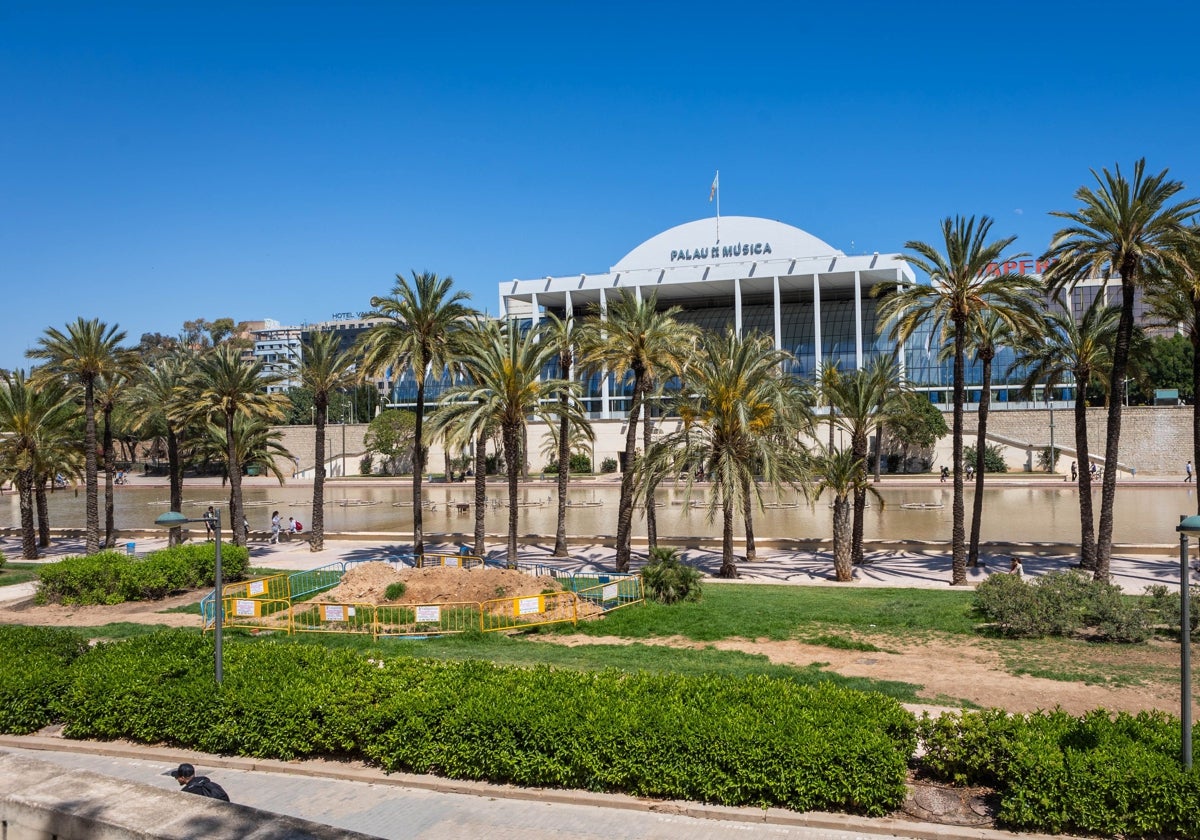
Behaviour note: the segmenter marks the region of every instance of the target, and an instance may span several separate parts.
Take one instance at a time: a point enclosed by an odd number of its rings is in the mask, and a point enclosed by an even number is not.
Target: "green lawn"
[[[0,567],[0,586],[10,585],[22,583],[37,579],[37,571],[40,567],[40,564],[9,562]]]

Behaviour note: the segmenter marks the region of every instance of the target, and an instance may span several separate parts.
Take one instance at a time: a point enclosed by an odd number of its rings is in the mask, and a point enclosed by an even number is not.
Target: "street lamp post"
[[[221,511],[215,508],[213,518],[192,519],[176,511],[168,511],[157,518],[154,524],[172,528],[188,523],[204,522],[213,526],[215,539],[215,592],[214,596],[215,606],[215,638],[214,671],[216,684],[221,685],[223,674],[222,639],[223,613],[222,536]]]
[[[1181,646],[1181,752],[1184,769],[1189,771],[1192,766],[1192,741],[1190,635],[1190,606],[1188,550],[1189,534],[1200,534],[1200,516],[1181,517],[1177,530],[1180,534],[1181,616],[1180,642]]]

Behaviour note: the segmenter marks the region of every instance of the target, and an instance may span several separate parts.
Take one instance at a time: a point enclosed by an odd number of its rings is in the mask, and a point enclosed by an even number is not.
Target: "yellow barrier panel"
[[[245,598],[290,599],[289,575],[280,574],[267,577],[256,578],[228,584],[223,587],[223,594],[225,598]]]
[[[483,558],[473,555],[467,555],[448,553],[432,553],[428,552],[415,558],[416,567],[459,567],[468,569],[483,566]]]
[[[292,626],[294,632],[335,632],[368,634],[373,633],[375,621],[375,606],[363,603],[339,603],[310,601],[293,604],[291,608]]]
[[[285,599],[245,598],[227,598],[223,599],[224,627],[247,627],[279,630],[288,633],[292,632],[290,602]]]
[[[382,605],[376,608],[375,633],[377,637],[388,636],[417,636],[441,634],[455,634],[478,629],[480,625],[480,604],[472,602],[428,604]]]
[[[529,596],[488,600],[481,604],[481,628],[485,633],[536,626],[569,622],[575,624],[578,620],[578,598],[574,592],[562,591]]]
[[[606,613],[622,607],[644,602],[644,591],[640,575],[631,577],[617,578],[605,583],[577,590],[576,593],[580,599],[582,608],[586,605],[591,605]]]

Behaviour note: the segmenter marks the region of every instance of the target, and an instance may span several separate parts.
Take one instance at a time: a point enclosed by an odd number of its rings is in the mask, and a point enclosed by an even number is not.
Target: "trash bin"
[[[127,556],[135,556],[136,552],[136,542],[129,542],[126,544]]]

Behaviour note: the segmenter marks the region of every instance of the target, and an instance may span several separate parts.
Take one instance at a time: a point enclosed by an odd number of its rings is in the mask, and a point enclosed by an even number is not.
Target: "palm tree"
[[[589,371],[607,371],[618,383],[632,377],[618,515],[616,566],[619,571],[628,571],[630,561],[636,450],[638,423],[645,398],[653,382],[680,375],[700,332],[694,325],[680,323],[676,318],[679,306],[658,311],[655,294],[645,299],[626,293],[608,304],[608,310],[585,320],[579,331],[580,365]]]
[[[1102,305],[1102,298],[1097,298],[1077,324],[1071,312],[1059,308],[1051,309],[1046,316],[1045,329],[1039,334],[1030,336],[1018,343],[1016,357],[1009,371],[1026,368],[1026,382],[1021,392],[1023,398],[1031,398],[1035,388],[1041,384],[1047,391],[1060,387],[1071,378],[1075,385],[1074,428],[1076,457],[1079,467],[1077,479],[1079,492],[1081,540],[1081,567],[1092,570],[1096,569],[1096,549],[1087,422],[1087,387],[1098,378],[1106,378],[1112,363],[1111,353],[1120,316],[1120,307]]]
[[[889,294],[879,305],[880,329],[890,328],[892,337],[907,341],[921,325],[929,324],[936,334],[952,334],[954,347],[952,444],[953,448],[952,559],[952,585],[967,585],[963,473],[963,410],[966,392],[965,379],[966,340],[969,320],[979,312],[993,308],[1001,319],[1015,326],[1013,313],[1025,305],[1029,298],[1032,281],[1020,274],[988,274],[989,263],[1004,263],[1004,252],[1016,238],[1010,237],[990,242],[986,240],[994,220],[959,217],[943,219],[941,227],[945,250],[942,254],[932,245],[919,241],[910,241],[904,246],[913,252],[904,258],[930,276],[930,284],[901,287],[891,284],[877,286],[876,290]]]
[[[22,555],[24,559],[38,559],[37,536],[34,525],[34,496],[41,450],[50,440],[59,438],[61,429],[71,423],[76,410],[71,393],[61,382],[49,381],[37,388],[22,370],[3,375],[3,385],[0,389],[0,469],[12,476],[18,490],[22,537]]]
[[[74,410],[42,428],[44,433],[38,444],[34,480],[34,492],[38,529],[38,545],[42,548],[50,547],[50,529],[47,487],[53,488],[56,477],[61,476],[65,479],[76,480],[83,475],[83,453],[79,445],[79,415]]]
[[[1133,333],[1135,294],[1150,274],[1159,273],[1183,261],[1177,245],[1187,223],[1200,209],[1200,198],[1170,203],[1183,188],[1183,183],[1168,179],[1165,169],[1157,175],[1146,175],[1144,158],[1134,164],[1132,183],[1124,177],[1118,165],[1113,172],[1092,173],[1097,188],[1079,187],[1074,196],[1081,206],[1074,211],[1056,211],[1051,214],[1069,222],[1055,234],[1045,258],[1053,262],[1046,274],[1053,290],[1072,289],[1083,278],[1119,275],[1122,293],[1121,308],[1110,370],[1110,393],[1118,396],[1109,400],[1100,514],[1098,521],[1096,579],[1107,579],[1109,572],[1123,401],[1119,397],[1128,368]]]
[[[352,383],[354,360],[353,354],[342,350],[334,332],[313,332],[305,345],[299,373],[301,384],[312,393],[314,411],[315,457],[310,538],[310,549],[317,552],[323,549],[324,484],[326,475],[325,440],[330,394]]]
[[[94,390],[97,378],[113,373],[125,365],[129,353],[120,346],[126,335],[116,325],[110,326],[96,319],[86,320],[80,318],[67,325],[65,332],[48,327],[44,336],[38,339],[38,346],[26,353],[31,358],[43,360],[47,363],[34,374],[39,383],[51,377],[60,377],[80,385],[83,390],[85,427],[84,436],[85,472],[86,552],[91,555],[99,550],[98,476]]]
[[[684,387],[676,401],[676,408],[683,421],[682,429],[665,436],[650,448],[641,467],[644,487],[653,485],[653,479],[687,472],[686,494],[691,495],[696,464],[710,477],[708,511],[711,520],[721,513],[723,535],[721,577],[737,577],[733,548],[734,514],[747,511],[747,501],[762,504],[755,472],[759,471],[764,482],[779,492],[785,487],[798,487],[807,477],[805,453],[798,440],[800,433],[812,431],[810,397],[803,386],[783,370],[794,359],[788,352],[774,349],[772,338],[756,333],[742,339],[729,330],[723,336],[705,335],[693,363],[687,367]]]
[[[478,435],[492,425],[500,429],[506,464],[509,502],[507,561],[512,568],[517,564],[517,537],[519,516],[518,495],[522,437],[531,415],[550,425],[559,412],[567,411],[575,423],[583,423],[582,408],[577,398],[578,384],[542,377],[542,370],[558,350],[552,341],[542,340],[543,326],[523,331],[516,322],[510,321],[502,324],[490,323],[477,330],[477,344],[464,346],[465,354],[460,361],[467,372],[470,381],[447,390],[431,424],[436,428],[458,428],[466,435]],[[573,397],[565,405],[558,399],[565,389]]]
[[[570,421],[571,413],[566,409],[573,398],[569,390],[564,390],[558,397],[563,410],[559,412],[557,433],[553,435],[557,450],[555,457],[558,463],[557,487],[558,503],[556,534],[553,556],[567,557],[566,517],[567,497],[573,436],[577,441],[581,436],[587,440],[594,440],[594,434],[589,423],[572,426]],[[561,319],[551,313],[546,313],[545,337],[556,349],[559,379],[570,382],[575,361],[576,343],[574,333],[574,319],[569,315]]]
[[[427,449],[423,432],[426,379],[431,374],[439,375],[452,361],[452,332],[474,312],[463,303],[471,297],[464,291],[452,292],[453,278],[413,271],[411,284],[399,274],[390,296],[378,296],[371,299],[372,312],[367,316],[383,321],[371,328],[362,339],[363,374],[367,376],[385,375],[392,368],[411,371],[417,386],[413,481],[413,529],[414,553],[420,555],[423,550],[422,483],[426,465]]]
[[[288,398],[282,393],[268,394],[266,389],[280,380],[277,376],[264,374],[262,362],[244,363],[239,350],[228,345],[220,345],[197,359],[189,388],[189,402],[175,415],[178,420],[203,417],[219,423],[224,433],[226,466],[230,483],[230,525],[235,545],[245,545],[244,530],[239,526],[244,520],[241,485],[243,462],[237,444],[236,418],[267,420],[281,420]]]
[[[95,394],[96,404],[102,418],[101,455],[104,461],[105,477],[105,546],[111,548],[114,544],[115,530],[115,518],[114,480],[116,471],[113,432],[113,412],[125,398],[129,380],[134,374],[134,358],[127,357],[126,366],[112,371],[99,378],[96,383]]]
[[[1193,463],[1200,464],[1200,399],[1194,397],[1200,394],[1200,227],[1194,224],[1189,226],[1176,244],[1176,248],[1182,259],[1162,267],[1148,278],[1147,294],[1148,312],[1155,326],[1176,328],[1189,338],[1193,352],[1192,370],[1193,400]],[[1200,514],[1200,494],[1197,495],[1197,510]]]
[[[833,496],[833,544],[835,577],[838,582],[850,582],[853,578],[853,539],[852,535],[851,498],[859,492],[872,494],[882,507],[883,498],[867,479],[866,464],[849,449],[832,449],[824,448],[813,458],[811,467],[815,481],[814,499],[819,499],[827,489]]]
[[[836,423],[849,434],[853,458],[864,470],[863,480],[854,486],[853,513],[852,559],[855,564],[861,564],[864,558],[863,533],[867,494],[865,488],[869,439],[872,428],[879,429],[886,415],[901,409],[904,392],[898,367],[892,359],[884,356],[874,356],[862,370],[839,374],[831,379],[826,387],[831,409],[836,415]]]
[[[836,383],[841,374],[838,360],[825,357],[817,371],[817,397],[828,409],[828,442],[827,447],[830,451],[834,449],[834,436],[837,425],[836,418],[837,410],[832,397]]]
[[[968,552],[968,567],[978,567],[980,533],[983,510],[988,419],[991,393],[992,367],[998,348],[1017,335],[1036,340],[1042,324],[1031,308],[1022,307],[1013,311],[1012,322],[1002,319],[990,308],[977,313],[970,323],[967,339],[967,348],[981,364],[981,390],[977,413],[977,426],[975,476],[975,486]],[[1019,332],[1014,334],[1013,324],[1019,324]]]
[[[192,373],[191,369],[192,357],[184,352],[160,355],[153,363],[142,368],[129,395],[135,428],[144,436],[163,434],[165,438],[168,465],[169,497],[170,511],[181,511],[183,502],[183,477],[180,450],[185,424],[178,418],[186,403],[185,385]],[[182,529],[174,526],[169,533],[169,545],[178,545],[182,539]]]

